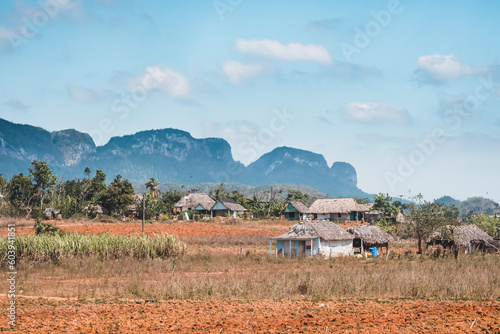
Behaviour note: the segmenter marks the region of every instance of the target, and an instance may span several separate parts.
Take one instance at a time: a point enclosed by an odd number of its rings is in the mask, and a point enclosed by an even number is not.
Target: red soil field
[[[155,302],[133,301],[83,301],[42,298],[35,299],[18,297],[17,330],[18,332],[35,333],[144,333],[148,332],[163,333],[284,333],[322,332],[328,333],[500,333],[500,302],[478,302],[474,301],[460,302],[416,301],[342,301],[316,302],[299,300],[267,301],[177,301]],[[0,320],[0,330],[8,329],[7,319],[4,315]],[[8,299],[0,296],[0,304],[3,309],[7,308]]]
[[[174,223],[157,223],[145,225],[145,232],[149,235],[153,234],[166,233],[182,237],[190,237],[203,236],[208,237],[232,235],[259,235],[276,236],[284,232],[289,227],[278,225],[268,226],[242,227],[231,225],[223,225],[219,223],[187,222],[176,222]],[[56,226],[67,232],[74,233],[90,234],[109,233],[116,235],[129,235],[142,233],[142,226],[140,222],[114,223],[97,223],[75,224],[64,222],[51,222]],[[16,235],[20,236],[28,234],[35,234],[31,226],[16,227]],[[4,238],[7,234],[7,229],[0,229],[0,236]]]

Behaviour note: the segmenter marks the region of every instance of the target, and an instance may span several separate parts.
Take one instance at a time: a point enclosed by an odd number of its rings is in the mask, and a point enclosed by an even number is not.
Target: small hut
[[[91,218],[91,219],[99,217],[101,215],[107,215],[110,213],[109,212],[106,208],[99,204],[89,204],[88,206],[84,208],[85,213],[87,218]]]
[[[349,233],[340,228],[336,223],[328,221],[312,221],[310,222],[300,222],[291,226],[287,232],[277,237],[271,238],[270,243],[270,253],[272,253],[272,241],[276,239],[276,254],[282,254],[292,256],[310,256],[320,254],[326,257],[349,255],[353,255],[353,241],[354,237]]]
[[[493,238],[474,224],[467,225],[455,226],[449,225],[437,231],[426,241],[427,245],[441,245],[445,248],[455,248],[456,250],[463,249],[465,253],[472,253],[478,249],[485,249],[486,244],[494,240]]]
[[[214,217],[220,216],[223,217],[229,217],[233,216],[234,218],[237,214],[241,214],[249,210],[246,209],[231,198],[222,198],[213,205],[211,209],[211,216]]]
[[[309,213],[309,210],[306,205],[301,202],[295,201],[290,201],[286,206],[282,213],[285,219],[292,220],[304,220],[307,213]]]
[[[209,213],[210,209],[216,202],[205,193],[189,193],[182,197],[174,206],[174,211],[178,213],[184,211],[192,210],[197,211],[194,213],[201,214],[205,214]]]
[[[52,208],[46,208],[45,211],[45,220],[51,220],[58,219],[62,219],[62,215],[61,210],[56,210]]]
[[[352,198],[329,198],[325,199],[318,199],[310,206],[309,211],[314,217],[314,219],[327,219],[333,221],[341,221],[345,222],[350,221],[360,221],[366,218],[365,217],[366,205],[359,204]]]
[[[382,230],[380,227],[372,225],[362,225],[360,226],[353,226],[347,229],[347,233],[348,232],[354,235],[353,246],[355,248],[360,248],[360,252],[363,253],[364,250],[371,247],[380,248],[385,247],[388,255],[389,251],[389,243],[396,240],[388,233]]]

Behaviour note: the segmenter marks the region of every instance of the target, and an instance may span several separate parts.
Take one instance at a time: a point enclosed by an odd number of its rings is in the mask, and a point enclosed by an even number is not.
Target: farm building
[[[210,210],[215,203],[216,202],[205,193],[189,193],[181,198],[174,206],[174,211],[179,212],[191,210],[195,211],[195,213],[200,214],[209,214]]]
[[[353,198],[329,198],[327,199],[318,199],[310,206],[309,213],[314,215],[314,219],[327,219],[333,221],[359,221],[365,219],[365,214],[367,211],[367,205],[358,204]]]
[[[271,238],[270,243],[270,251],[272,254],[272,242],[276,239],[276,254],[281,254],[291,256],[310,256],[318,254],[327,257],[349,255],[353,255],[353,242],[354,236],[340,228],[336,223],[328,221],[312,221],[310,222],[300,222],[292,225],[286,233],[277,237]]]
[[[388,233],[382,230],[380,227],[371,225],[362,225],[360,226],[354,226],[347,229],[346,231],[354,235],[353,244],[354,248],[360,248],[361,254],[365,250],[372,247],[379,248],[385,247],[388,254],[389,250],[389,243],[396,240]]]
[[[448,225],[439,231],[435,232],[426,242],[427,246],[432,245],[441,245],[445,248],[454,248],[457,250],[462,249],[466,253],[472,253],[478,249],[484,249],[487,244],[494,240],[492,237],[475,225],[471,224],[469,225],[454,226]]]
[[[225,217],[236,216],[236,214],[241,213],[248,211],[248,210],[230,198],[223,198],[218,201],[212,206],[211,211],[211,216],[214,217],[218,216]]]
[[[306,215],[309,211],[309,209],[301,202],[295,201],[293,201],[288,203],[282,213],[285,219],[292,220],[304,220]]]

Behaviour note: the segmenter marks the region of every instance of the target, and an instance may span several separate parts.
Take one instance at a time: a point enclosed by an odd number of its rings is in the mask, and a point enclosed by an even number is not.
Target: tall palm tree
[[[158,189],[159,182],[154,178],[150,178],[150,180],[149,181],[145,183],[146,189],[150,189],[149,190],[150,195],[154,198],[156,198],[160,192],[159,187]]]

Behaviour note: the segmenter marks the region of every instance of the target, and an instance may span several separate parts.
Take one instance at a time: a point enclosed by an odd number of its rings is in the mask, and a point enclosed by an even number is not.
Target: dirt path
[[[94,302],[46,299],[18,298],[17,331],[28,333],[141,333],[149,332],[168,333],[275,333],[281,332],[292,333],[306,332],[379,333],[498,333],[500,329],[500,302],[470,302],[400,301],[342,301],[338,302],[282,301],[236,301],[232,302],[214,301],[169,301],[165,302],[95,301]],[[8,329],[6,316],[0,319],[0,329]],[[0,297],[1,308],[7,307],[8,300],[4,297]]]

